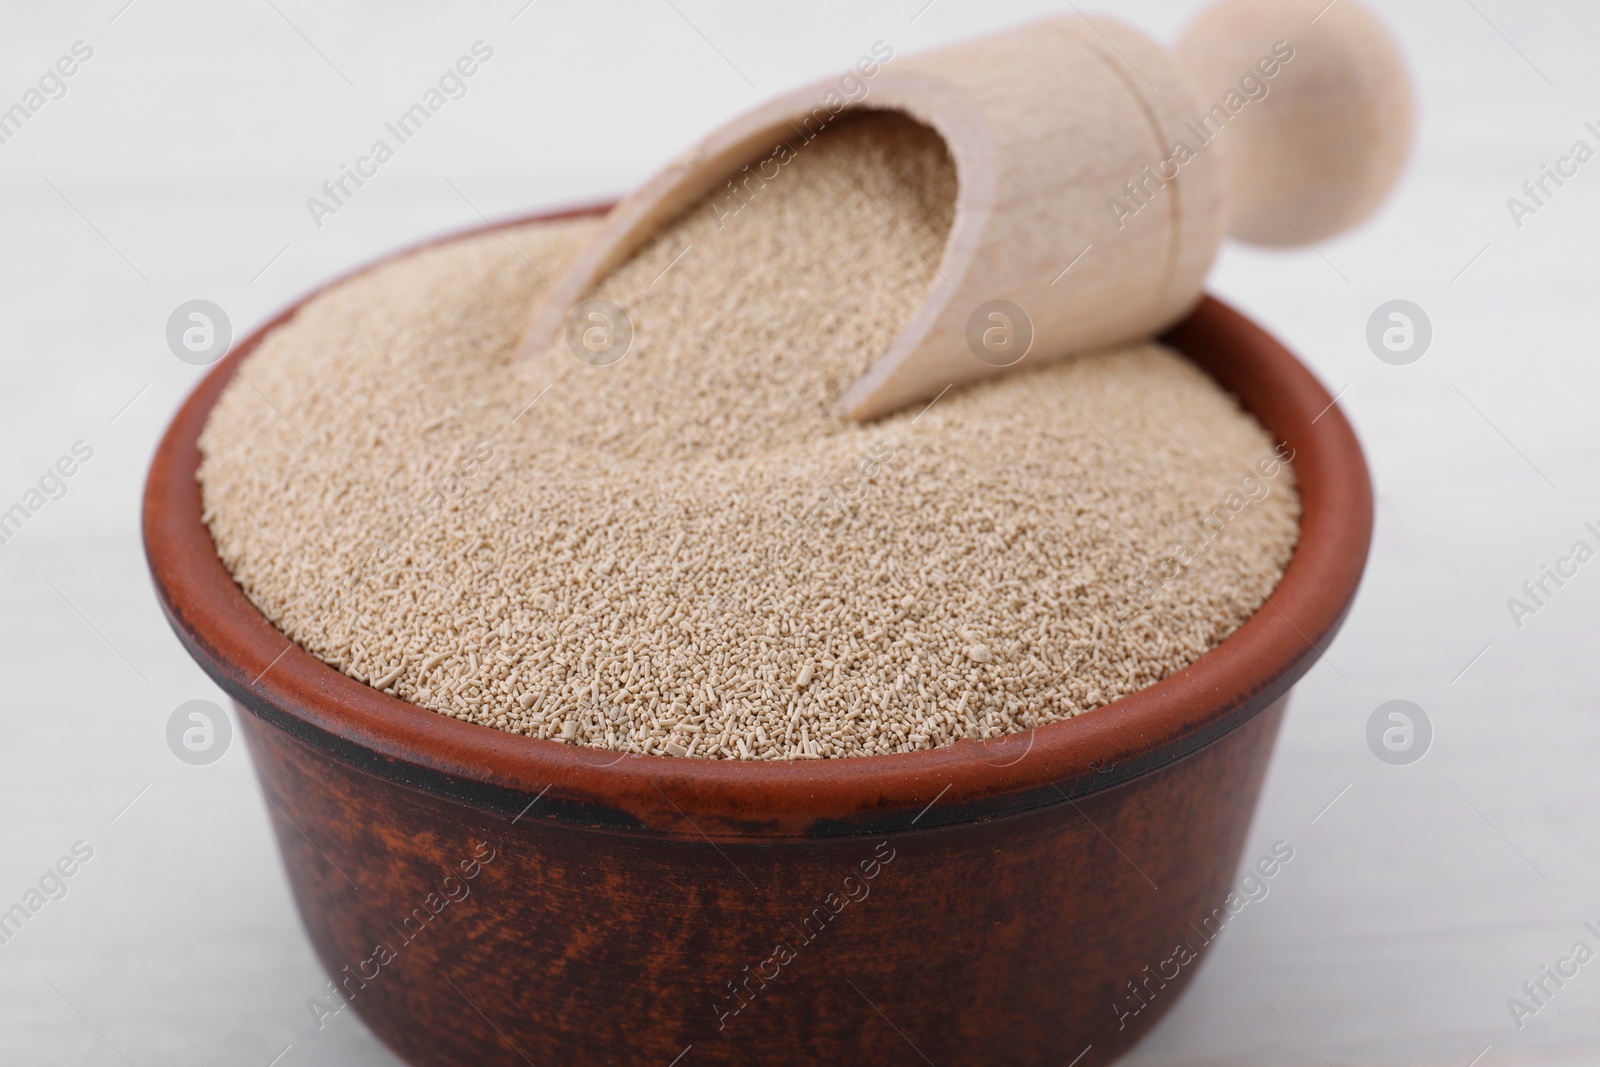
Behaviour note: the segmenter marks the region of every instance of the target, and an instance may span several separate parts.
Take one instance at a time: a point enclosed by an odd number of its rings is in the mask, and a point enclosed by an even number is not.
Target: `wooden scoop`
[[[1157,334],[1193,308],[1225,231],[1259,243],[1311,242],[1360,221],[1378,205],[1400,172],[1410,142],[1412,94],[1399,49],[1378,20],[1354,0],[1223,0],[1197,20],[1173,55],[1119,20],[1067,15],[886,64],[865,80],[867,97],[847,105],[829,81],[783,95],[729,122],[621,201],[535,310],[519,354],[535,359],[559,340],[569,313],[606,275],[685,211],[781,145],[798,154],[848,108],[900,111],[934,129],[947,142],[959,181],[953,221],[932,287],[887,349],[840,400],[847,416],[873,418],[959,383],[994,375],[1027,359],[1057,359]]]

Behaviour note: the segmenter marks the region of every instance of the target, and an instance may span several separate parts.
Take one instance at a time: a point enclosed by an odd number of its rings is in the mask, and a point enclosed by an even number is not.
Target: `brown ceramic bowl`
[[[1105,708],[997,742],[870,758],[773,763],[625,756],[512,735],[431,713],[353,681],[292,644],[247,601],[220,562],[201,516],[196,439],[221,389],[264,335],[296,314],[293,306],[251,336],[208,374],[177,414],[154,455],[142,522],[148,558],[164,609],[185,647],[236,701],[300,911],[315,948],[352,1009],[402,1057],[416,1064],[1036,1064],[1089,1066],[1114,1060],[1174,1002],[1206,956],[1205,921],[1228,895],[1289,690],[1339,626],[1364,567],[1372,520],[1371,486],[1358,442],[1328,393],[1286,349],[1229,308],[1210,299],[1165,339],[1206,370],[1294,452],[1304,513],[1298,549],[1271,601],[1216,649],[1174,676]]]

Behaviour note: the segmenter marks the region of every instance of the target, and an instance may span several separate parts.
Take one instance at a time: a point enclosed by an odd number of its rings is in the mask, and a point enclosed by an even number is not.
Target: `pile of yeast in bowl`
[[[630,752],[713,759],[831,758],[911,751],[1030,729],[1094,709],[1163,679],[1215,647],[1259,607],[1281,577],[1297,541],[1299,505],[1291,470],[1267,433],[1198,368],[1153,342],[1011,373],[868,424],[842,418],[836,399],[883,352],[936,276],[956,197],[956,171],[939,137],[904,116],[867,113],[802,145],[773,180],[711,194],[615,271],[592,294],[626,309],[635,333],[625,357],[601,367],[560,346],[530,361],[512,357],[535,300],[595,230],[592,218],[507,227],[412,253],[323,291],[249,355],[213,410],[201,441],[204,513],[222,560],[253,603],[296,643],[356,680],[442,714],[537,738]]]

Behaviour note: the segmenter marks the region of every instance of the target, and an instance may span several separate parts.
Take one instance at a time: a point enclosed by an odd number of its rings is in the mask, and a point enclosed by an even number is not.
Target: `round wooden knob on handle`
[[[1396,47],[1355,0],[1340,0],[1318,20],[1284,21],[1301,0],[1225,0],[1195,24],[1177,56],[1114,18],[1064,16],[904,59],[879,70],[856,108],[900,111],[941,135],[957,167],[954,219],[931,288],[887,349],[840,399],[845,414],[858,419],[875,418],[959,383],[995,375],[1022,361],[1057,359],[1157,334],[1186,315],[1202,296],[1204,280],[1229,223],[1246,239],[1284,244],[1266,211],[1310,240],[1354,223],[1373,208],[1396,176],[1409,138],[1410,93]],[[783,95],[731,121],[621,201],[535,309],[519,350],[536,359],[558,340],[569,312],[616,266],[736,172],[781,147],[798,154],[842,112],[822,102],[837,95],[826,81]],[[992,321],[1026,345],[997,359],[981,349]]]
[[[1251,72],[1267,95],[1250,103],[1232,120],[1223,147],[1231,175],[1229,234],[1246,242],[1279,247],[1320,240],[1356,225],[1374,211],[1397,181],[1409,151],[1413,131],[1414,95],[1399,46],[1376,16],[1352,0],[1222,0],[1195,19],[1173,51],[1204,101],[1219,101]],[[1278,69],[1271,80],[1262,77],[1262,56]],[[1280,64],[1274,49],[1292,51],[1292,61]]]

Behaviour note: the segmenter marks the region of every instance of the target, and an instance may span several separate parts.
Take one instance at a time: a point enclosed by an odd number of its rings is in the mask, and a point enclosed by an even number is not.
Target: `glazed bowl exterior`
[[[1227,388],[1292,454],[1303,505],[1300,544],[1271,600],[1214,651],[1161,683],[1076,718],[993,741],[890,756],[772,763],[629,756],[503,733],[416,707],[350,679],[286,640],[233,583],[201,518],[197,438],[222,388],[267,333],[294,316],[302,300],[254,333],[209,372],[173,419],[151,465],[142,518],[147,555],[161,603],[185,648],[235,701],[302,919],[331,980],[321,1012],[352,1011],[411,1064],[1062,1064],[1108,1064],[1151,1027],[1195,976],[1234,878],[1289,689],[1331,640],[1357,588],[1370,541],[1373,496],[1358,441],[1330,395],[1282,345],[1212,298],[1164,339]]]

